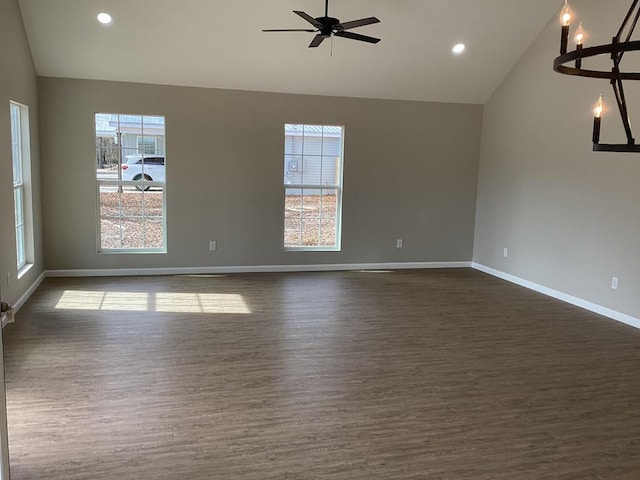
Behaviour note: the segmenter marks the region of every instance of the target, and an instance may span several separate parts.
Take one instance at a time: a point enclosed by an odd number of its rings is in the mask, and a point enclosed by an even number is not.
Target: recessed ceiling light
[[[102,24],[106,25],[111,23],[112,19],[111,15],[105,12],[100,12],[97,16],[98,21]]]
[[[458,44],[457,44],[453,47],[452,51],[455,55],[459,55],[464,52],[466,48],[465,44],[461,43]]]

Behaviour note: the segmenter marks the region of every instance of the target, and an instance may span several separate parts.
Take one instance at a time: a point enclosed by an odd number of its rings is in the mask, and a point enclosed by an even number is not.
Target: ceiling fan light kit
[[[328,0],[325,0],[325,16],[315,18],[308,14],[302,11],[294,11],[294,13],[312,25],[315,29],[266,29],[262,32],[303,32],[316,33],[316,35],[309,45],[309,48],[315,48],[321,45],[324,40],[333,36],[355,40],[374,44],[378,43],[381,39],[347,31],[356,28],[381,22],[375,17],[369,17],[341,23],[339,19],[329,16],[328,9]]]
[[[560,19],[562,27],[561,34],[560,55],[554,61],[553,67],[556,72],[581,77],[607,79],[612,86],[627,139],[627,144],[600,144],[601,117],[604,110],[604,105],[601,94],[594,110],[594,118],[592,139],[594,151],[619,152],[640,152],[640,145],[636,144],[632,133],[624,87],[623,80],[640,80],[640,72],[622,72],[621,63],[625,53],[640,50],[640,41],[630,40],[640,18],[640,0],[633,0],[630,8],[617,33],[613,38],[611,43],[587,48],[583,46],[585,33],[581,22],[576,30],[575,38],[576,49],[568,53],[570,27],[573,16],[567,0],[565,0]],[[582,65],[582,60],[600,55],[610,55],[613,65],[611,71],[584,69]]]

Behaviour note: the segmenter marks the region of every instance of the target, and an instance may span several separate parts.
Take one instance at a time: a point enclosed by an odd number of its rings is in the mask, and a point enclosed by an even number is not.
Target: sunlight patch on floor
[[[56,305],[55,309],[106,311],[156,312],[167,313],[211,313],[234,314],[248,314],[252,313],[241,294],[184,293],[162,292],[117,292],[66,290]]]

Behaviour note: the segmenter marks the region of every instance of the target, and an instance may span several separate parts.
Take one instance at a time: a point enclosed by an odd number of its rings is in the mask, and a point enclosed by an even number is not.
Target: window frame
[[[34,264],[33,204],[32,199],[30,133],[29,106],[10,100],[10,118],[12,163],[13,171],[12,176],[14,211],[14,220],[16,247],[16,256],[17,278],[21,278]]]
[[[162,247],[126,248],[103,248],[102,243],[102,221],[101,186],[117,188],[118,193],[122,193],[124,187],[135,187],[141,184],[140,180],[122,180],[122,166],[124,154],[121,141],[116,149],[118,153],[117,180],[108,179],[108,180],[98,178],[97,171],[97,165],[94,165],[94,176],[96,184],[96,210],[97,225],[96,246],[98,254],[114,255],[129,254],[166,254],[168,250],[167,243],[167,188],[166,167],[167,161],[166,154],[137,154],[145,157],[164,157],[165,181],[145,181],[143,186],[151,188],[160,188],[162,192]],[[165,142],[166,144],[166,115],[97,112],[94,115],[94,139],[99,138],[97,124],[99,115],[117,117],[118,124],[127,122],[121,122],[120,117],[162,117]],[[136,146],[138,138],[144,138],[144,120],[141,124],[142,135],[136,135]],[[142,209],[145,209],[144,200],[145,191],[139,191],[142,195]],[[157,150],[157,138],[153,138],[155,142]],[[119,125],[116,130],[121,133]],[[96,158],[98,147],[96,141]],[[120,233],[122,244],[122,227]]]
[[[297,164],[296,173],[303,173],[305,170],[305,160],[304,147],[301,154],[288,154],[286,147],[287,125],[303,126],[303,139],[305,127],[340,128],[339,165],[338,184],[321,184],[287,183],[283,180],[284,205],[283,212],[283,250],[286,252],[340,252],[342,249],[342,205],[344,186],[344,161],[345,125],[336,125],[297,123],[291,123],[287,122],[284,126],[285,127],[284,170],[286,176],[288,164],[287,157],[299,157]],[[318,191],[321,198],[324,191],[330,190],[335,191],[336,199],[335,238],[335,244],[331,246],[322,245],[308,246],[301,245],[297,246],[288,246],[286,243],[286,206],[287,190],[300,190],[303,197],[305,196],[305,191]],[[319,155],[312,155],[321,158],[321,173],[322,171],[322,164],[324,143],[322,143],[321,151]]]

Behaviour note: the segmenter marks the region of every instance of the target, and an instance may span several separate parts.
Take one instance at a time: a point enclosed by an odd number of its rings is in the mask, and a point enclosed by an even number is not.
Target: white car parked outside
[[[165,156],[158,156],[144,155],[126,155],[121,165],[122,171],[122,180],[129,181],[142,181],[165,182]],[[140,190],[149,190],[149,186],[140,185],[136,187]]]

